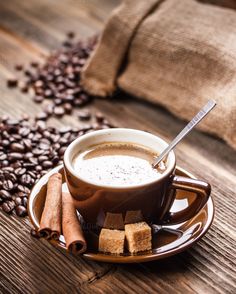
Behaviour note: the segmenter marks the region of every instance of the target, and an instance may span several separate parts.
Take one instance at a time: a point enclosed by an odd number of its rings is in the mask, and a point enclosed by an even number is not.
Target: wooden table
[[[236,293],[236,216],[235,209],[236,197],[235,193],[236,181],[235,165],[236,161],[236,153],[222,141],[197,131],[193,131],[176,149],[178,165],[189,170],[197,176],[211,182],[213,190],[212,194],[216,207],[216,213],[214,222],[211,228],[204,238],[189,250],[176,256],[163,260],[146,264],[123,265],[99,263],[88,261],[83,258],[71,256],[52,247],[48,242],[36,240],[29,235],[30,225],[28,218],[23,219],[7,215],[0,210],[0,293],[139,293]],[[48,0],[29,0],[25,1],[9,0],[0,2],[0,83],[1,95],[0,114],[7,113],[15,117],[26,112],[34,114],[42,108],[31,101],[28,95],[20,93],[17,89],[11,90],[7,89],[5,80],[13,71],[14,64],[18,62],[26,64],[32,60],[39,60],[51,50],[60,47],[67,31],[75,30],[78,37],[85,37],[101,30],[107,17],[112,9],[119,4],[119,0],[66,0],[62,1]],[[185,124],[161,108],[129,98],[120,98],[112,102],[101,100],[97,100],[89,106],[93,111],[97,109],[101,111],[115,124],[119,126],[144,129],[160,135],[169,141]],[[51,119],[49,123],[55,125],[78,125],[78,120],[74,117],[67,116],[60,120]]]

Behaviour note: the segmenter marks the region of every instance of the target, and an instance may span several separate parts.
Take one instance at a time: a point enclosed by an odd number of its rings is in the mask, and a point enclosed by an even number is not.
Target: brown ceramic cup
[[[206,203],[209,197],[211,189],[210,185],[204,181],[187,178],[175,175],[175,171],[176,163],[174,151],[170,152],[166,161],[167,167],[164,173],[157,179],[148,181],[144,184],[124,186],[111,186],[99,185],[85,179],[80,176],[73,167],[73,159],[79,151],[83,151],[94,145],[109,142],[122,142],[142,145],[155,151],[159,154],[167,145],[165,141],[156,136],[146,132],[137,130],[122,128],[115,128],[96,131],[87,134],[77,139],[70,144],[67,149],[64,156],[64,167],[68,189],[75,200],[76,206],[86,222],[102,227],[107,213],[121,213],[125,219],[126,212],[131,211],[137,211],[141,212],[145,220],[151,223],[161,224],[166,223],[175,224],[183,222],[195,216],[203,207]],[[177,189],[190,191],[196,194],[195,200],[181,211],[175,212],[170,212],[170,209],[175,199]]]

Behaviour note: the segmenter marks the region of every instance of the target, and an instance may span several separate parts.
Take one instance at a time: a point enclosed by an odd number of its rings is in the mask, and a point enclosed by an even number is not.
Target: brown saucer
[[[126,263],[145,262],[164,258],[184,251],[198,241],[207,231],[210,227],[214,217],[214,206],[211,196],[204,208],[193,218],[181,224],[171,226],[167,226],[172,230],[165,229],[153,234],[153,249],[147,252],[143,252],[133,255],[126,253],[120,255],[104,254],[97,251],[97,242],[98,236],[94,233],[90,232],[85,235],[88,243],[88,250],[82,256],[86,258],[97,261],[119,263]],[[56,172],[62,173],[63,177],[63,190],[67,190],[64,175],[63,167],[62,165],[55,168],[40,179],[34,187],[30,195],[28,203],[28,211],[30,219],[34,227],[37,229],[39,228],[39,223],[43,208],[46,194],[46,184],[50,175]],[[182,210],[192,202],[196,194],[184,191],[179,191],[177,194],[177,198],[172,207],[171,211],[175,211]],[[61,234],[59,241],[51,240],[50,242],[54,245],[66,250],[64,238]],[[176,170],[176,175],[186,176],[191,178],[195,178],[193,175],[181,168],[177,167]]]

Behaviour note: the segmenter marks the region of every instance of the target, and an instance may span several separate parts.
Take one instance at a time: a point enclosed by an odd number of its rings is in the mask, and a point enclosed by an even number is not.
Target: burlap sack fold
[[[209,4],[194,0],[134,1],[125,1],[113,14],[107,24],[101,41],[86,67],[83,78],[83,83],[87,90],[95,94],[103,96],[111,93],[117,85],[122,89],[138,97],[160,104],[165,107],[178,117],[188,120],[210,99],[216,100],[218,104],[214,110],[199,126],[202,130],[212,133],[225,140],[236,149],[236,10]],[[127,15],[138,15],[135,22],[131,17],[129,27],[127,23]]]

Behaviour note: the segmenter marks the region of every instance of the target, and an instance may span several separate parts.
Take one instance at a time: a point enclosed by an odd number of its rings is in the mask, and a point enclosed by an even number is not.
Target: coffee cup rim
[[[141,184],[123,185],[106,185],[97,183],[82,177],[77,173],[75,171],[72,164],[72,160],[70,160],[70,154],[73,149],[80,143],[85,140],[87,140],[95,136],[100,135],[110,135],[116,133],[128,132],[133,135],[137,134],[142,135],[154,140],[160,144],[166,146],[163,148],[167,147],[168,143],[160,137],[145,131],[135,129],[125,128],[111,128],[109,129],[97,130],[81,136],[70,143],[67,148],[64,154],[63,163],[64,161],[64,166],[73,176],[90,185],[98,187],[102,189],[109,189],[116,190],[140,188],[156,183],[162,180],[174,170],[176,161],[176,157],[172,149],[168,155],[168,159],[170,162],[167,167],[167,168],[157,179],[151,180]],[[140,144],[144,146],[146,144]]]

